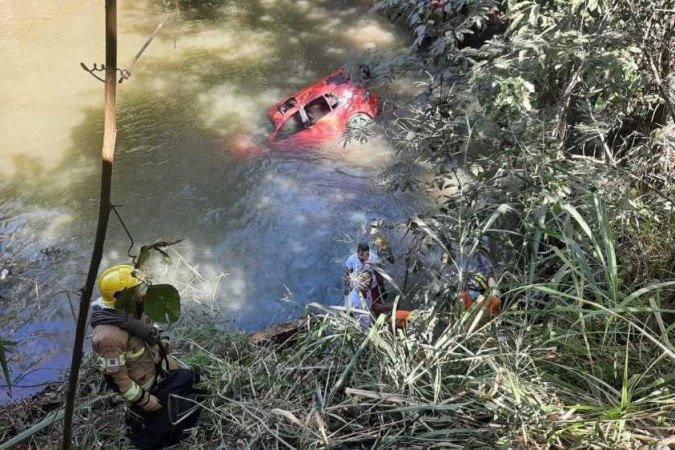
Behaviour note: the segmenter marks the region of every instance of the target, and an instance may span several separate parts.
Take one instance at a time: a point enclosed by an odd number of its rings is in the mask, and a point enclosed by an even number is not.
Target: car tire
[[[373,119],[369,115],[365,113],[356,113],[349,118],[347,122],[347,128],[358,129],[364,128],[373,123]]]

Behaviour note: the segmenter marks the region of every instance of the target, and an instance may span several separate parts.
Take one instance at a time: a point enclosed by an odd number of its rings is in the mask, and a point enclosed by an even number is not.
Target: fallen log
[[[256,332],[249,334],[249,338],[251,342],[257,345],[280,345],[285,344],[292,340],[298,332],[304,325],[309,324],[309,319],[305,318],[302,318],[272,326]]]

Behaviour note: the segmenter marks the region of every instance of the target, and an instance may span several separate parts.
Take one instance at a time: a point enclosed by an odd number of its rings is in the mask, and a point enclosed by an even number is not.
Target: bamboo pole
[[[73,348],[64,416],[63,441],[63,448],[69,450],[72,446],[72,432],[73,414],[83,350],[83,345],[88,315],[92,294],[102,257],[106,234],[111,208],[111,191],[113,160],[116,142],[116,78],[117,56],[117,31],[116,0],[106,0],[105,4],[106,18],[106,60],[104,130],[102,150],[102,171],[98,223],[96,235],[85,286],[82,290],[75,339]]]

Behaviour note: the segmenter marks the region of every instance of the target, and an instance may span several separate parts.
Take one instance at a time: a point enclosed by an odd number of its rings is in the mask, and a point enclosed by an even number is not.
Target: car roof
[[[321,95],[329,94],[333,94],[340,98],[346,92],[353,91],[362,89],[358,85],[352,84],[350,78],[343,69],[338,69],[320,80],[297,91],[297,92],[272,106],[268,111],[268,115],[273,122],[277,125],[288,117],[296,113],[298,109],[302,107],[315,98]],[[294,97],[297,103],[293,107],[289,108],[282,114],[278,108],[285,104]]]

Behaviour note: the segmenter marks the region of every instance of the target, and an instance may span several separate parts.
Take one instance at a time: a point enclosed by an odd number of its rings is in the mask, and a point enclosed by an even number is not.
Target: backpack
[[[184,436],[187,429],[195,427],[198,421],[201,410],[200,401],[204,398],[206,391],[195,388],[194,384],[199,383],[199,373],[191,369],[179,368],[168,372],[165,378],[161,381],[149,392],[156,396],[163,408],[146,414],[141,408],[134,406],[129,407],[127,418],[127,434],[135,446],[140,449],[158,449],[177,444]]]

